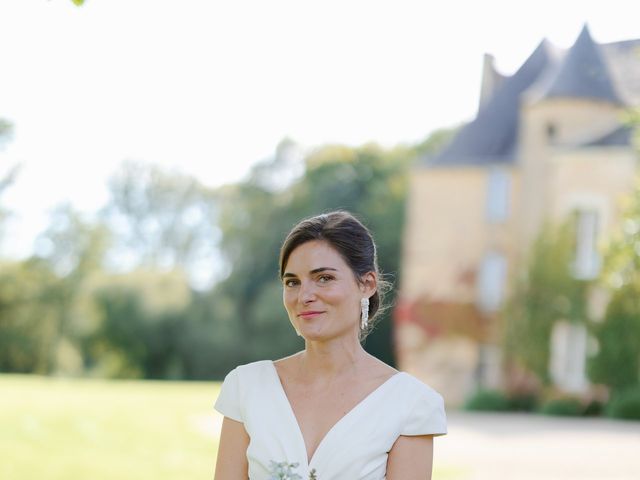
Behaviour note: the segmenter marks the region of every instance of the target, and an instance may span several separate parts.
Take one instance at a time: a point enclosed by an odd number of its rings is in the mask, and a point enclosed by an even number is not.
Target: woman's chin
[[[317,340],[325,338],[326,335],[323,332],[321,328],[318,328],[311,325],[307,325],[299,330],[302,337],[306,340]]]

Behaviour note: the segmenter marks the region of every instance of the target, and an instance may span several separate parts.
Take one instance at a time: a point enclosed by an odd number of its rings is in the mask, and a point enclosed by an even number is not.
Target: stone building
[[[500,351],[495,313],[509,294],[512,281],[545,219],[559,220],[572,213],[578,216],[574,274],[584,279],[596,276],[600,266],[598,243],[620,223],[620,196],[631,191],[639,162],[632,143],[633,134],[622,118],[627,109],[640,106],[640,39],[604,44],[595,43],[585,25],[573,46],[564,51],[544,40],[512,76],[503,76],[494,69],[492,56],[485,56],[480,102],[476,118],[462,128],[439,154],[422,160],[412,173],[406,219],[399,301],[395,314],[395,338],[399,367],[423,379],[442,392],[450,405],[458,405],[479,386],[496,387],[501,386]],[[568,391],[586,390],[585,359],[588,340],[585,331],[570,324],[557,324],[552,337],[552,376],[557,386]]]

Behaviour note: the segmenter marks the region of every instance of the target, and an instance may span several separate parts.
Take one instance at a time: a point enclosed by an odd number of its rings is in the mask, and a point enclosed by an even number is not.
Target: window
[[[598,223],[598,213],[594,210],[578,210],[575,212],[576,228],[576,244],[574,266],[574,277],[581,279],[591,279],[598,275],[600,267],[600,258],[597,249]]]
[[[485,344],[480,344],[478,352],[478,361],[475,374],[478,388],[495,389],[499,389],[502,384],[502,371],[501,367],[502,363],[501,350],[497,345]]]
[[[557,130],[555,124],[549,122],[546,126],[546,133],[547,139],[550,143],[554,141],[556,138],[557,134]]]
[[[549,369],[551,377],[556,385],[565,391],[576,392],[581,392],[585,390],[588,383],[586,375],[587,333],[583,325],[563,321],[559,321],[554,325],[551,336],[550,357]]]
[[[499,169],[493,169],[488,172],[487,195],[487,201],[486,208],[487,220],[492,223],[504,222],[508,216],[508,210],[510,181],[509,174],[505,170]]]
[[[478,288],[478,304],[481,310],[488,312],[497,310],[501,305],[503,298],[503,291],[506,274],[506,261],[503,255],[497,252],[489,252],[485,257],[481,265],[480,270]]]

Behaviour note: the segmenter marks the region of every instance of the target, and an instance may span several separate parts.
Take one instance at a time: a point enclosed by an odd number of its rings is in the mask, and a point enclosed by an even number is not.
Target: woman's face
[[[328,242],[313,240],[298,246],[291,253],[286,264],[283,279],[283,301],[291,322],[305,339],[325,339],[340,336],[352,330],[357,335],[360,312],[360,302],[363,297],[369,297],[375,292],[375,277],[373,273],[367,275],[363,284],[358,283],[353,272],[340,255]]]

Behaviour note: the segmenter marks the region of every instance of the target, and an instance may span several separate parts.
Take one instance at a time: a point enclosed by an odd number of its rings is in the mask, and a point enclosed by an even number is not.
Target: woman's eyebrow
[[[328,270],[333,271],[337,271],[337,269],[330,267],[319,267],[321,268],[317,268],[310,271],[309,273],[313,275],[314,274],[324,271]]]
[[[311,275],[324,271],[339,271],[335,268],[329,267],[321,267],[312,270],[309,272]],[[285,278],[297,277],[298,276],[293,273],[287,272],[285,272],[282,277]]]

